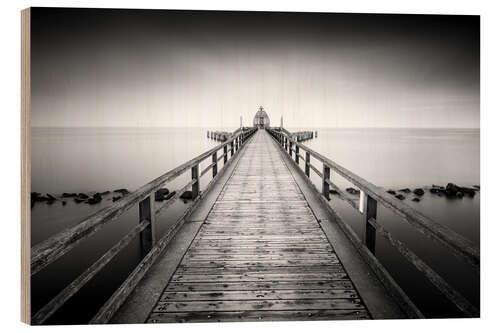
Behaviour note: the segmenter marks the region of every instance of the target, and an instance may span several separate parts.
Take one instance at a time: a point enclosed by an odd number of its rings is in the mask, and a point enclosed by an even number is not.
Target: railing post
[[[367,195],[366,206],[366,215],[365,238],[365,243],[368,249],[373,253],[375,253],[376,235],[376,228],[370,223],[370,219],[376,219],[377,213],[377,201],[371,197],[372,196]]]
[[[289,154],[291,158],[292,156],[292,151],[293,141],[290,141],[289,148]]]
[[[199,164],[194,165],[191,170],[192,172],[192,180],[196,180],[197,181],[192,184],[192,199],[194,200],[199,194]]]
[[[234,154],[234,139],[233,139],[230,144],[231,146],[230,145],[231,149],[231,158]]]
[[[146,220],[150,222],[146,228],[140,233],[140,240],[142,253],[145,254],[149,252],[153,247],[156,242],[155,218],[154,203],[154,192],[140,202],[139,203],[139,223]]]
[[[227,155],[228,153],[227,145],[228,144],[224,145],[223,149],[224,155],[224,165],[226,164],[228,159]]]
[[[330,168],[325,164],[323,164],[323,181],[322,190],[324,197],[328,200],[330,199],[329,192],[329,183],[326,181],[330,179]]]
[[[299,163],[299,147],[297,143],[296,142],[295,149],[295,161],[298,166]]]
[[[305,173],[307,177],[310,177],[310,153],[308,152],[306,152],[305,161]]]
[[[218,168],[217,163],[217,151],[215,151],[212,155],[212,165],[213,163],[212,171],[213,179],[217,174],[218,170],[216,169]]]

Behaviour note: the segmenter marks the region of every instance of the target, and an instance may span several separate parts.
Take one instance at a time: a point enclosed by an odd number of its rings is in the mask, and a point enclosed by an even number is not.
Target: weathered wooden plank
[[[242,274],[219,274],[215,275],[203,274],[181,274],[183,273],[175,274],[172,278],[172,282],[191,282],[218,281],[222,282],[241,281],[249,282],[252,281],[294,281],[298,280],[321,281],[328,281],[342,279],[346,279],[347,275],[343,272],[340,273],[336,272],[322,272],[300,273],[277,273],[250,272]]]
[[[264,266],[286,266],[293,267],[291,266],[305,267],[311,265],[329,265],[339,263],[339,261],[335,255],[330,258],[326,259],[286,259],[264,260],[222,260],[218,261],[214,260],[209,261],[205,260],[186,260],[181,263],[182,266],[199,267],[219,267],[223,266],[227,267],[232,266],[251,266],[255,267]]]
[[[202,282],[198,283],[172,282],[167,286],[166,291],[214,291],[235,290],[239,291],[250,290],[320,290],[343,289],[354,289],[352,281],[346,280],[318,281],[310,281],[306,280],[296,281],[275,281],[253,282],[242,282],[238,281],[226,282]]]
[[[192,312],[152,313],[150,318],[148,319],[148,323],[168,323],[175,322],[179,323],[188,322],[223,322],[246,321],[282,321],[291,320],[295,321],[312,320],[352,320],[371,319],[367,311],[358,309],[356,310],[326,310],[292,311],[238,311],[224,312],[220,311],[216,312],[211,311],[197,312]]]
[[[160,299],[161,302],[176,301],[193,301],[216,300],[222,300],[226,301],[231,300],[282,300],[287,299],[291,300],[308,299],[335,299],[339,298],[343,299],[356,298],[357,294],[355,290],[343,289],[332,289],[330,290],[261,290],[239,291],[214,291],[192,292],[165,292]]]
[[[161,302],[154,308],[153,312],[171,312],[180,311],[184,312],[193,311],[233,311],[236,309],[240,311],[263,310],[309,310],[332,309],[365,309],[359,299],[351,299],[330,299],[326,300],[320,299],[286,300],[255,300],[233,301],[203,301],[181,302]]]
[[[204,257],[208,256],[212,257],[230,255],[242,255],[246,256],[251,255],[268,255],[273,256],[282,255],[286,256],[303,255],[325,255],[329,257],[333,250],[318,249],[310,248],[289,248],[271,249],[249,248],[237,249],[239,248],[220,248],[214,249],[200,250],[193,248],[188,251],[187,255],[191,257],[196,256]]]
[[[343,271],[343,267],[338,264],[332,264],[328,265],[295,266],[260,266],[256,267],[234,266],[210,267],[202,267],[180,266],[177,270],[177,274],[187,275],[188,274],[205,274],[209,275],[226,274],[243,274],[256,272],[261,273],[272,273],[276,274],[297,273],[324,272],[339,272]]]

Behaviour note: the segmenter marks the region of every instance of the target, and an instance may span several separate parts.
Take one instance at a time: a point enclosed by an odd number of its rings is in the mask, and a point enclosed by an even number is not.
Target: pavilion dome
[[[257,112],[254,117],[254,121],[253,122],[254,126],[255,126],[260,128],[269,127],[270,123],[270,120],[267,114],[264,110],[262,106],[261,106]]]

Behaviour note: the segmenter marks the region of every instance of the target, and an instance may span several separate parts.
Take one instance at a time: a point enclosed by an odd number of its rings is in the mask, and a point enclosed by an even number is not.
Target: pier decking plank
[[[279,151],[269,135],[263,131],[258,131],[252,141],[248,143],[244,154],[220,194],[203,224],[149,316],[147,322],[173,322],[266,320],[363,319],[371,317],[361,298],[339,260],[291,173],[282,159]]]

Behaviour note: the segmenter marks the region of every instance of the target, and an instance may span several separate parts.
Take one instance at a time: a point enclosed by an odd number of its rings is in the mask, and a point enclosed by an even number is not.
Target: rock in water
[[[404,200],[405,198],[406,197],[401,194],[399,194],[395,196],[396,198],[400,200]]]
[[[76,197],[79,195],[76,193],[66,193],[66,192],[62,194],[62,197],[67,198],[72,197]]]
[[[393,190],[389,190],[386,192],[392,195],[396,195],[396,192]]]
[[[425,192],[424,191],[422,188],[418,188],[416,189],[412,192],[416,195],[420,196],[424,195]]]
[[[478,185],[474,185],[472,186],[478,190],[480,190],[480,186]]]
[[[470,196],[470,197],[474,197],[476,192],[473,188],[461,187],[457,185],[452,183],[448,183],[446,187],[446,188],[445,192],[448,197],[457,197],[461,198],[466,194]]]
[[[192,191],[185,191],[185,192],[181,194],[180,198],[184,200],[192,200],[193,194],[192,196]]]
[[[91,199],[89,199],[89,201],[92,200],[92,202],[97,203],[101,202],[102,201],[102,197],[100,193],[96,193],[96,195],[95,193]]]
[[[155,201],[162,201],[166,199],[165,197],[169,194],[169,190],[166,188],[162,188],[155,192]]]
[[[112,199],[113,203],[114,202],[122,198],[121,196],[114,196]]]
[[[330,188],[329,193],[335,195],[339,194],[337,190],[333,189],[331,189]]]
[[[464,192],[462,193],[469,195],[470,197],[474,197],[476,193],[476,190],[472,188],[464,187],[460,187],[460,192]]]
[[[54,196],[49,193],[46,194],[49,199],[49,200],[53,201],[57,200],[55,196]]]
[[[415,197],[411,200],[415,202],[420,202],[420,199],[417,197]]]
[[[172,191],[174,192],[170,192],[165,198],[165,200],[168,200],[173,197],[176,193],[176,191]]]
[[[84,193],[80,193],[79,192],[78,197],[82,199],[86,199],[90,197],[86,194]]]
[[[398,191],[405,193],[409,193],[412,191],[408,188],[403,188],[405,189],[401,189]]]
[[[89,198],[86,202],[87,204],[92,205],[99,203],[102,199],[100,199],[92,197],[93,198]]]
[[[130,193],[129,190],[128,190],[124,188],[122,189],[118,189],[113,191],[116,193],[121,193],[123,195],[129,194]]]
[[[347,188],[346,187],[346,191],[351,194],[354,195],[356,195],[360,193],[360,191],[351,187]]]
[[[460,190],[460,186],[459,188],[456,184],[450,183],[448,183],[446,187],[446,194],[448,197],[452,197],[456,196],[457,192],[461,191]]]

